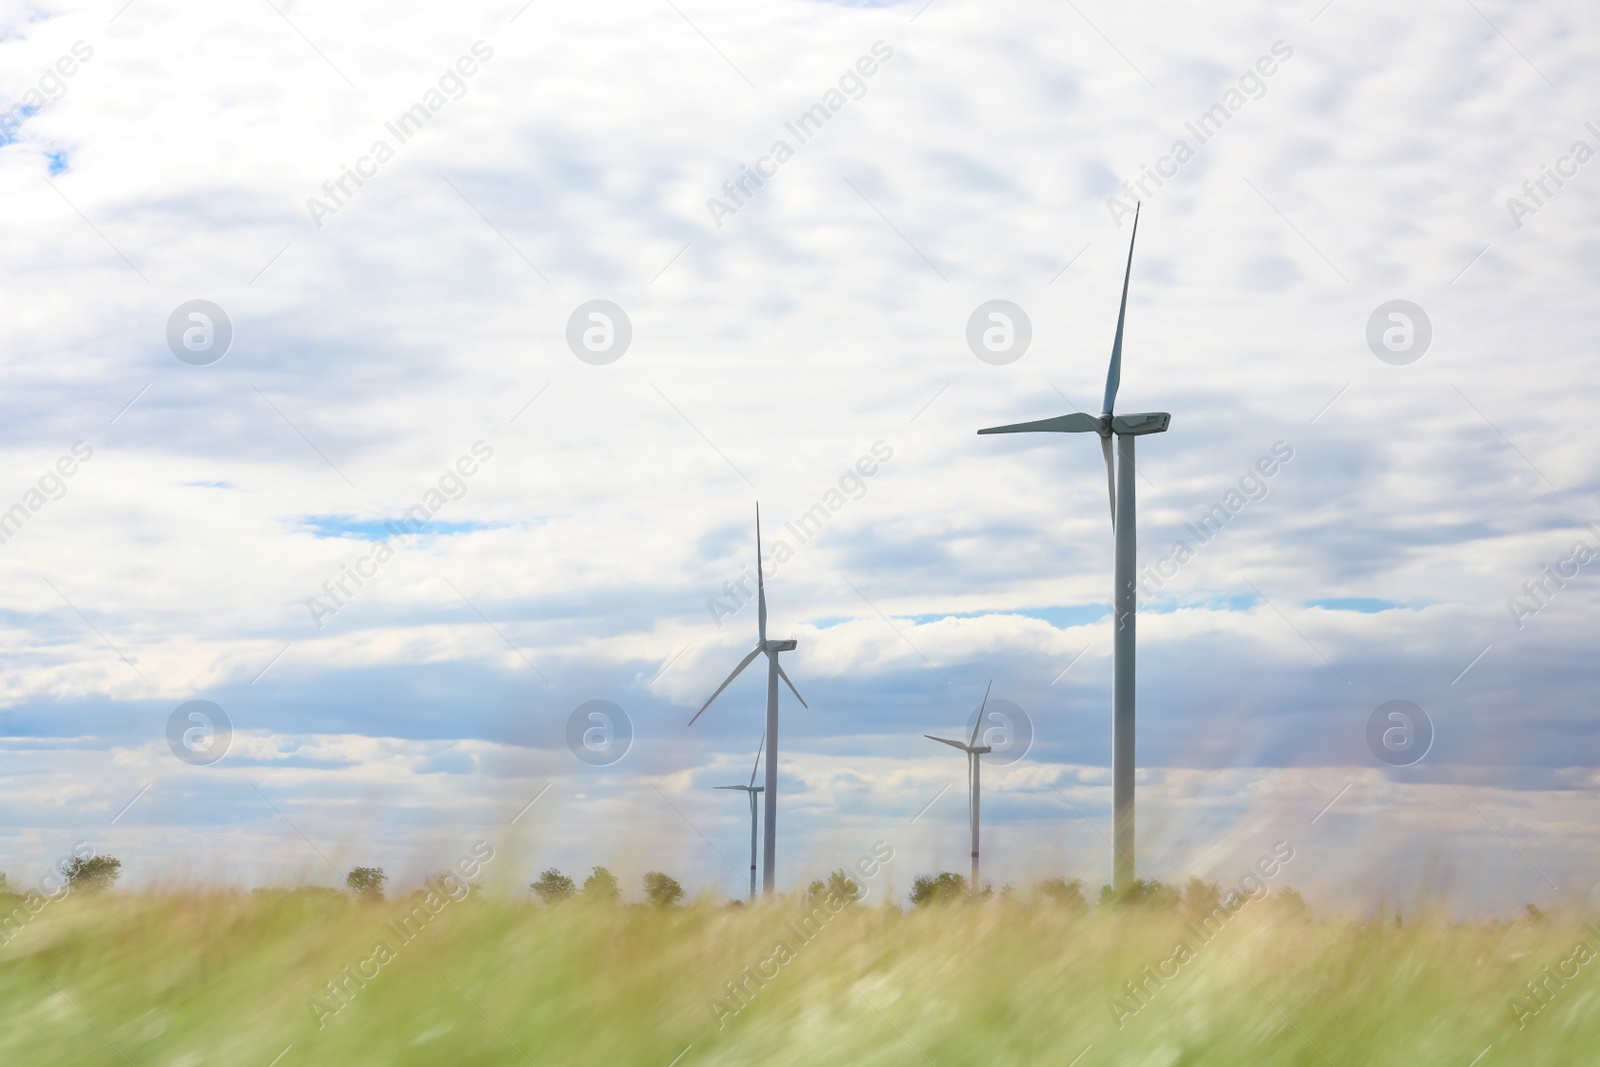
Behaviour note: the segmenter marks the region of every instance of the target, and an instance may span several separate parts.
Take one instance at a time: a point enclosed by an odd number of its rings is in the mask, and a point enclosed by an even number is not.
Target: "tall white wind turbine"
[[[760,750],[766,741],[764,736],[758,746],[756,760],[753,764],[749,783],[744,785],[729,785],[713,787],[719,789],[744,791],[748,794],[750,807],[751,825],[750,877],[749,899],[753,902],[756,890],[757,852],[757,794],[764,792],[764,787],[753,786],[760,760]]]
[[[1114,819],[1114,887],[1120,892],[1131,885],[1135,877],[1134,773],[1135,769],[1136,541],[1134,444],[1136,436],[1167,431],[1171,416],[1166,412],[1114,415],[1114,404],[1120,382],[1121,361],[1128,288],[1138,217],[1137,206],[1102,411],[1098,418],[1080,412],[1039,421],[980,429],[979,434],[1042,432],[1070,433],[1089,432],[1099,434],[1107,471],[1115,546],[1114,585],[1113,795]],[[1112,437],[1117,453],[1113,463]]]
[[[756,520],[758,599],[758,644],[738,665],[689,722],[691,726],[706,709],[757,656],[765,653],[768,660],[768,677],[765,728],[766,744],[766,761],[764,783],[765,800],[763,826],[762,859],[762,894],[770,896],[775,892],[775,856],[777,796],[778,738],[778,682],[781,677],[804,707],[808,707],[779,663],[778,653],[794,650],[798,645],[794,639],[775,641],[767,640],[767,610],[764,589],[760,543],[759,506],[757,505]]]
[[[975,896],[980,890],[980,861],[979,857],[980,821],[980,756],[992,752],[992,746],[977,746],[976,741],[983,722],[983,715],[990,687],[986,687],[984,698],[969,741],[965,743],[929,735],[925,737],[964,751],[968,758],[969,815],[971,839],[971,891]]]

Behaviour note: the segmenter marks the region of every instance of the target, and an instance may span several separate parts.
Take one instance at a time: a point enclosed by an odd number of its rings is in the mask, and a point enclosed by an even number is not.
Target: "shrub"
[[[71,890],[92,894],[106,891],[112,888],[120,875],[121,861],[108,855],[76,858],[61,869]]]
[[[1221,887],[1215,882],[1208,883],[1197,877],[1191,877],[1183,890],[1182,899],[1182,908],[1186,916],[1191,920],[1210,915],[1221,905]]]
[[[528,886],[530,891],[538,896],[542,903],[549,905],[555,904],[573,897],[578,890],[573,879],[564,875],[554,868],[549,868],[542,872],[539,878]]]
[[[643,875],[643,884],[645,896],[648,902],[656,906],[667,907],[677,904],[684,897],[684,891],[681,885],[674,879],[662,872],[652,871]]]
[[[583,900],[593,903],[614,904],[620,899],[620,887],[617,879],[603,865],[592,868],[592,873],[585,881],[582,888]]]
[[[1270,904],[1284,914],[1295,917],[1303,917],[1307,911],[1307,906],[1301,894],[1289,886],[1284,886],[1271,894],[1268,899]],[[1542,913],[1531,904],[1527,908],[1531,908],[1537,918],[1542,918]]]
[[[1103,906],[1113,904],[1145,906],[1154,909],[1175,909],[1181,900],[1178,888],[1158,880],[1137,879],[1120,895],[1109,885],[1102,886],[1099,896],[1099,904]]]
[[[476,883],[470,883],[460,877],[453,871],[446,870],[433,874],[425,879],[423,885],[423,893],[431,892],[455,902],[463,901],[481,887]]]
[[[966,879],[958,874],[946,871],[934,876],[923,875],[915,877],[910,895],[910,902],[916,906],[947,903],[952,901],[966,898],[968,894],[968,887]]]
[[[346,897],[335,888],[324,886],[280,887],[269,886],[253,888],[250,892],[252,897],[267,899],[335,899],[346,902]]]
[[[1035,895],[1057,905],[1063,906],[1079,911],[1085,910],[1087,906],[1082,890],[1083,884],[1082,879],[1067,880],[1063,877],[1051,877],[1034,884]]]
[[[813,905],[824,903],[829,897],[838,897],[845,905],[855,904],[866,895],[864,887],[842,868],[831,873],[826,881],[816,879],[810,883],[805,893],[807,903]]]
[[[382,899],[384,886],[388,878],[382,868],[357,866],[347,874],[346,885],[352,893],[372,899]]]

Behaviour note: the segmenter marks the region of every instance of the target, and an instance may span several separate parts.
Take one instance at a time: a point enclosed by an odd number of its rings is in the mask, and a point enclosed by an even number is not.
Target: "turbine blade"
[[[761,547],[759,511],[759,504],[757,501],[756,510],[757,568],[758,586],[758,640],[764,644],[766,639],[766,629],[767,613],[764,589],[764,580],[762,572]]]
[[[975,723],[970,741],[968,742],[969,748],[976,745],[978,734],[982,727],[984,711],[986,708],[987,699],[992,685],[992,678],[986,687],[986,689],[982,704],[980,706],[980,712]]]
[[[742,785],[722,785],[720,786],[714,786],[715,789],[734,790],[738,790],[743,791],[748,789],[749,787]]]
[[[958,741],[951,740],[930,735],[924,735],[926,738],[937,741],[964,751],[969,751],[968,746]]]
[[[800,701],[803,707],[809,707],[801,696],[798,691],[781,666],[781,664],[777,664],[777,671],[780,677],[788,686],[794,694]]]
[[[1107,474],[1113,532],[1115,531],[1116,515],[1116,494],[1115,471],[1112,450],[1112,442],[1110,436],[1103,436],[1101,440]]]
[[[1088,432],[1099,432],[1101,428],[1100,420],[1081,412],[1043,420],[981,429],[976,432],[981,435],[1007,433],[1042,432],[1061,432],[1065,433]]]
[[[1104,398],[1102,416],[1108,416],[1113,413],[1115,400],[1120,383],[1121,358],[1127,298],[1134,243],[1136,238],[1139,207],[1142,205],[1136,205],[1136,213],[1130,240],[1130,247],[1122,294],[1118,320]]]
[[[694,717],[688,723],[691,727],[704,711],[753,660],[763,651],[758,647],[746,656],[696,713]]]
[[[755,777],[760,764],[761,755],[764,748],[765,738],[765,732],[764,730],[760,742],[759,742],[755,760],[753,764],[752,771],[748,788],[754,786]]]

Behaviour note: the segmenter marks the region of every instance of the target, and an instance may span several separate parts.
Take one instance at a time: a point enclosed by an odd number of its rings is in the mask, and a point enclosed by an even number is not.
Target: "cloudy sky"
[[[980,426],[1099,409],[1131,226],[1121,205],[1142,199],[1118,410],[1172,412],[1171,431],[1138,440],[1139,562],[1153,567],[1139,621],[1139,870],[1148,877],[1231,880],[1282,839],[1296,850],[1281,879],[1330,909],[1423,898],[1494,915],[1589,896],[1600,879],[1592,627],[1600,537],[1593,399],[1600,101],[1585,88],[1600,34],[1594,11],[1483,0],[1235,5],[726,3],[721,0],[630,0],[599,6],[469,0],[414,13],[376,4],[13,3],[0,18],[0,303],[6,324],[0,406],[0,871],[28,883],[79,841],[123,859],[128,883],[334,884],[357,862],[415,881],[484,837],[501,855],[490,879],[517,888],[541,868],[671,871],[696,890],[740,894],[749,838],[743,798],[710,788],[747,779],[760,735],[764,681],[753,668],[690,729],[687,720],[755,640],[755,612],[730,591],[755,564],[753,508],[764,512],[773,635],[799,640],[785,664],[811,707],[784,700],[778,881],[786,888],[890,842],[898,857],[872,890],[903,897],[914,874],[966,867],[962,758],[921,735],[963,729],[990,681],[1032,743],[1020,759],[985,768],[985,873],[999,885],[1054,874],[1109,879],[1111,538],[1099,448],[1088,436],[975,437]],[[619,760],[590,766],[567,743],[575,709],[596,699],[621,708]],[[1368,724],[1390,700],[1412,701],[1427,753],[1407,767],[1378,759]],[[1030,340],[996,354],[970,345],[994,299],[1021,307]],[[233,734],[207,733],[178,708],[193,699],[220,707]]]

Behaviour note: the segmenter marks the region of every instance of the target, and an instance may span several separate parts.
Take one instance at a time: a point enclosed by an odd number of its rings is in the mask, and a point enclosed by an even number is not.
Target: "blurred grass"
[[[208,893],[78,895],[46,906],[0,953],[0,1065],[268,1066],[287,1048],[277,1065],[622,1064],[694,1064],[1070,1064],[1140,1064],[1468,1064],[1489,1045],[1480,1066],[1592,1063],[1600,1044],[1600,959],[1590,961],[1520,1031],[1508,1004],[1583,941],[1600,944],[1574,917],[1471,925],[1408,919],[1404,927],[1293,917],[1269,906],[1247,907],[1207,944],[1175,913],[1116,907],[1076,914],[1057,906],[996,900],[909,912],[883,907],[847,907],[805,942],[794,927],[805,910],[792,900],[752,908],[543,906],[472,898],[445,906],[403,947],[388,926],[416,903],[411,897],[359,903],[333,893]],[[1181,940],[1195,953],[1120,1029],[1108,1005],[1145,966],[1169,958]],[[320,1028],[311,1001],[334,1005],[323,986],[370,956],[381,939],[398,952]],[[735,1015],[712,1011],[712,1001],[735,1007],[724,984],[770,958],[781,940],[793,953]]]

